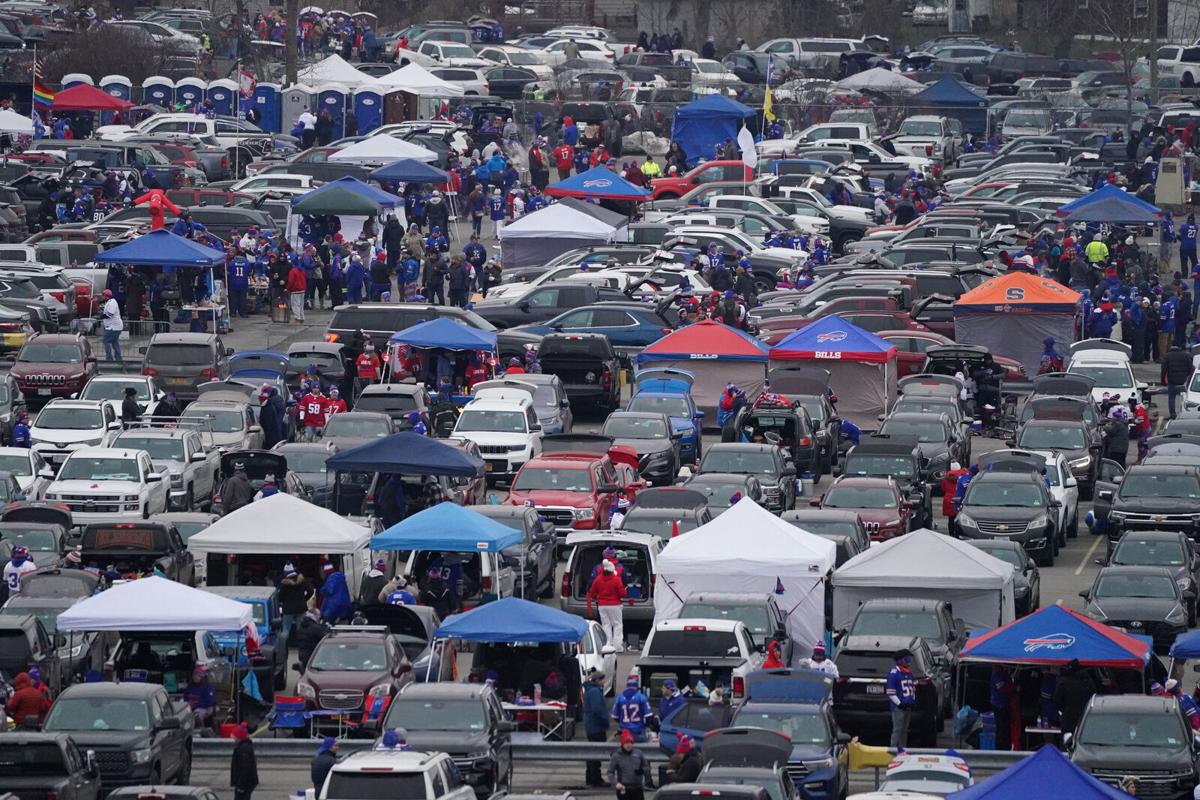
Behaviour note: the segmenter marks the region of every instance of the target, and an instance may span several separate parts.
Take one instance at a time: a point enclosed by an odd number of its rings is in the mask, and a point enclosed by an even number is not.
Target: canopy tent
[[[403,158],[372,171],[369,176],[372,180],[381,181],[393,181],[405,183],[430,183],[439,184],[447,180],[448,174],[444,171],[428,164],[419,159]]]
[[[1170,648],[1170,656],[1175,659],[1180,660],[1195,659],[1200,658],[1200,631],[1191,631],[1183,634],[1180,634]]]
[[[329,162],[374,165],[389,164],[401,159],[410,159],[423,162],[436,161],[438,157],[436,153],[421,146],[386,134],[377,134],[350,145],[331,154],[328,158]]]
[[[128,101],[112,95],[107,92],[89,84],[78,84],[69,88],[56,93],[52,102],[52,109],[59,112],[66,111],[115,112],[129,110],[133,105]]]
[[[1056,800],[1128,800],[1128,794],[1095,778],[1073,763],[1053,745],[1046,744],[1036,752],[980,783],[946,796],[947,800],[1026,800],[1052,793]]]
[[[1064,607],[1052,604],[1013,622],[971,637],[961,651],[960,660],[972,662],[1018,664],[1025,665],[1064,665],[1073,660],[1086,667],[1103,667],[1141,670],[1149,660],[1152,651],[1149,639],[1130,635]],[[954,612],[960,613],[957,603]]]
[[[947,76],[910,98],[909,103],[915,107],[924,107],[941,114],[960,120],[966,132],[982,135],[986,134],[988,125],[988,99],[976,93],[954,78]]]
[[[506,268],[545,264],[555,257],[570,250],[613,241],[617,228],[579,210],[555,203],[523,216],[511,224],[505,225],[500,232],[502,262]]]
[[[405,431],[335,454],[326,460],[327,468],[332,471],[351,472],[379,472],[406,475],[441,475],[455,477],[474,477],[484,474],[483,460],[436,439]]]
[[[695,375],[692,391],[693,400],[704,412],[707,426],[716,426],[718,402],[727,385],[733,383],[751,397],[761,391],[766,375],[769,348],[758,339],[714,320],[703,320],[671,332],[636,355],[636,368],[657,367],[683,369]]]
[[[676,618],[689,594],[714,590],[718,585],[723,592],[773,594],[786,617],[789,635],[797,645],[796,652],[804,654],[813,643],[823,640],[824,592],[819,588],[836,563],[836,546],[831,542],[783,521],[748,498],[743,498],[714,520],[670,541],[658,558],[655,598],[655,620]]]
[[[1099,189],[1058,208],[1055,214],[1066,222],[1075,222],[1135,225],[1157,223],[1164,216],[1159,208],[1112,184],[1106,184]]]
[[[578,616],[537,603],[517,598],[507,597],[449,617],[435,631],[435,638],[495,643],[528,643],[579,642],[587,631],[587,622]]]
[[[836,86],[841,89],[847,89],[855,91],[868,91],[880,93],[899,94],[910,94],[922,92],[925,88],[922,84],[894,71],[880,67],[875,67],[846,78],[837,82]]]
[[[254,628],[251,606],[157,576],[153,576],[116,585],[105,591],[81,601],[57,617],[58,631],[227,631]]]
[[[371,545],[371,531],[331,511],[285,493],[278,493],[247,505],[221,518],[188,540],[188,549],[200,557],[210,553],[233,554],[304,554],[354,553]]]
[[[734,141],[745,120],[755,115],[756,110],[715,92],[676,109],[672,130],[671,139],[679,143],[686,155],[688,165],[695,165],[701,158],[712,159],[717,146],[726,140]]]
[[[438,318],[418,323],[392,335],[389,340],[389,344],[396,345],[404,344],[418,348],[440,348],[457,351],[495,351],[497,344],[497,336],[495,332],[476,329],[446,317]]]
[[[385,91],[400,90],[415,94],[442,97],[456,97],[465,95],[463,87],[439,78],[414,61],[399,69],[365,82],[362,86],[380,89]]]
[[[576,210],[604,223],[608,224],[616,228],[620,228],[629,222],[628,216],[604,207],[598,204],[572,197],[563,197],[556,200],[556,205]]]
[[[944,600],[953,604],[955,616],[963,619],[968,628],[990,628],[1010,622],[1015,618],[1013,576],[1012,566],[963,541],[926,529],[922,529],[875,545],[843,564],[833,575],[833,629],[847,627],[852,623],[860,605],[867,600],[882,597],[910,597]]]
[[[319,86],[323,84],[333,83],[356,87],[366,82],[370,77],[360,71],[340,56],[335,54],[300,70],[297,74],[297,82],[310,86]]]
[[[4,109],[0,111],[0,133],[4,133],[16,135],[28,135],[32,136],[34,132],[34,127],[32,119],[24,116],[11,109]]]
[[[827,315],[790,334],[769,350],[771,363],[803,361],[818,363],[830,372],[830,388],[838,397],[838,414],[861,427],[872,429],[877,428],[879,415],[888,413],[897,395],[897,348],[891,343],[835,315]]]
[[[404,207],[404,199],[350,176],[345,176],[292,199],[293,212],[307,215],[344,214],[371,216],[386,208]]]
[[[598,166],[583,173],[578,174],[547,188],[545,194],[552,197],[570,197],[603,200],[638,201],[647,199],[650,195],[647,190],[631,183],[618,174],[603,166]]]
[[[453,503],[440,503],[410,516],[374,537],[371,542],[372,550],[391,551],[430,550],[471,553],[480,552],[495,553],[521,543],[524,537],[522,531],[510,527],[470,509]]]
[[[1045,337],[1051,337],[1062,347],[1073,341],[1076,305],[1080,295],[1052,280],[1019,271],[1012,271],[992,278],[964,294],[954,304],[955,340],[959,343],[986,346],[992,354],[1014,358],[1021,362],[1030,376],[1037,373]]]
[[[210,268],[225,262],[224,252],[177,235],[162,227],[142,235],[128,242],[97,254],[94,260],[99,264],[126,264],[140,266],[161,266],[170,270],[178,268]]]

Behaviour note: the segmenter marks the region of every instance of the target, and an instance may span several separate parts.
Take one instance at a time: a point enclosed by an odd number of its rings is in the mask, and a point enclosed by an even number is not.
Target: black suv
[[[1101,480],[1096,483],[1096,506],[1102,506],[1107,501],[1112,502],[1107,517],[1109,542],[1117,541],[1126,530],[1137,529],[1175,530],[1184,532],[1194,541],[1200,541],[1200,516],[1197,512],[1197,505],[1200,501],[1200,469],[1194,466],[1153,464],[1131,466],[1122,478],[1111,483]]]
[[[1137,779],[1139,797],[1191,798],[1198,781],[1197,762],[1200,757],[1200,747],[1181,711],[1177,700],[1172,697],[1122,694],[1092,697],[1074,734],[1065,733],[1064,740],[1071,761],[1096,778],[1118,788],[1127,775]]]
[[[970,439],[948,415],[916,412],[901,412],[892,414],[884,419],[879,429],[879,434],[903,438],[915,439],[921,455],[921,473],[923,481],[933,484],[939,484],[953,461],[964,465],[970,461]]]
[[[13,676],[36,666],[40,671],[44,682],[56,693],[63,685],[63,667],[52,637],[48,635],[41,621],[32,613],[18,615],[0,615],[0,672]]]
[[[974,539],[1007,538],[1021,543],[1029,554],[1037,559],[1039,566],[1052,566],[1058,551],[1058,538],[1055,521],[1060,503],[1052,497],[1042,478],[1034,473],[1004,472],[981,472],[970,482],[953,523],[953,530],[959,538]]]
[[[708,499],[705,494],[677,486],[648,488],[640,491],[619,526],[621,530],[653,534],[669,541],[677,531],[681,534],[699,527],[712,520],[713,516],[708,507]]]
[[[851,636],[841,640],[835,662],[841,676],[834,685],[833,702],[834,714],[840,730],[886,732],[890,724],[890,703],[886,694],[886,678],[894,663],[894,653],[907,648],[913,655],[911,669],[916,686],[917,696],[910,723],[910,745],[929,747],[935,746],[938,732],[944,727],[943,711],[950,693],[950,683],[947,674],[935,664],[928,645],[922,638],[897,635]]]
[[[1164,567],[1132,566],[1108,566],[1099,571],[1091,588],[1078,593],[1088,602],[1084,612],[1091,618],[1109,625],[1152,637],[1155,647],[1164,651],[1170,648],[1177,635],[1187,632],[1189,617],[1185,599],[1171,572]]]
[[[1197,554],[1194,543],[1182,532],[1147,530],[1126,532],[1116,544],[1108,558],[1100,563],[1104,566],[1145,566],[1166,568],[1171,572],[1185,599],[1189,616],[1188,627],[1195,627],[1196,621],[1198,590],[1200,583],[1200,558]]]
[[[793,508],[796,496],[796,469],[786,458],[782,449],[774,445],[747,443],[723,443],[712,445],[706,448],[697,474],[718,473],[750,475],[756,477],[763,487],[765,507],[777,514]]]
[[[963,620],[954,617],[951,604],[945,601],[920,598],[875,598],[862,603],[846,635],[853,638],[866,638],[879,635],[917,636],[923,639],[928,646],[935,665],[953,675],[957,665],[958,655],[966,639],[966,628]]]
[[[840,473],[847,476],[893,478],[913,507],[912,529],[933,527],[932,486],[921,478],[921,457],[917,441],[912,438],[884,436],[865,437],[846,453]]]

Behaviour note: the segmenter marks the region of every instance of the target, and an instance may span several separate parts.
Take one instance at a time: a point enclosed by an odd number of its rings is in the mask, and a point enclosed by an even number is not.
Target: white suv
[[[146,519],[152,514],[163,513],[167,510],[169,485],[154,468],[149,454],[143,450],[98,447],[75,450],[64,462],[55,481],[47,488],[46,501],[67,505],[76,524],[123,522]]]
[[[414,751],[375,750],[355,752],[335,764],[328,774],[323,785],[317,789],[319,800],[344,800],[348,798],[371,797],[382,798],[403,797],[409,800],[475,800],[475,790],[462,782],[459,772],[447,753]]]
[[[484,459],[486,473],[492,480],[510,480],[526,462],[540,454],[542,450],[542,431],[532,404],[532,393],[527,394],[515,389],[493,389],[470,401],[464,408],[457,421],[451,437],[473,441],[477,444]]]
[[[74,451],[80,448],[109,446],[112,439],[121,428],[117,407],[111,400],[72,400],[57,398],[48,403],[38,414],[31,427],[32,448],[53,466],[60,465]]]

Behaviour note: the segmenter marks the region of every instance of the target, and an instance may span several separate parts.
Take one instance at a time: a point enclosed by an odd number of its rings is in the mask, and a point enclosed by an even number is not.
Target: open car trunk
[[[651,568],[648,549],[644,546],[621,542],[596,541],[577,545],[570,579],[572,597],[583,602],[591,582],[593,570],[603,562],[603,552],[606,547],[613,546],[625,574],[625,583],[632,605],[641,605],[652,602]]]

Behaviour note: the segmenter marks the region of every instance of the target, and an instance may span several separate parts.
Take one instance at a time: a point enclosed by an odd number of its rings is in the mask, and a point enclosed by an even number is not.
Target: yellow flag
[[[772,93],[770,86],[768,85],[765,92],[763,107],[763,117],[769,121],[775,121],[776,116],[773,110]]]

